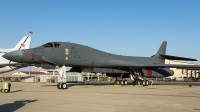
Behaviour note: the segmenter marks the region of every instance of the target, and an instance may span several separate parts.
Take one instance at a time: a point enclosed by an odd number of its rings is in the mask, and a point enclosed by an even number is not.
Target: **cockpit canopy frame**
[[[57,42],[49,42],[51,43],[47,43],[41,46],[44,48],[61,48],[61,44]]]

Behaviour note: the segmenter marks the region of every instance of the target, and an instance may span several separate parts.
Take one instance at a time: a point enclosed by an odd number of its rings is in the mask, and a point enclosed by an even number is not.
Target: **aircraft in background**
[[[176,60],[180,60],[197,61],[196,59],[181,57],[176,56],[166,55],[166,46],[168,42],[164,41],[155,55],[148,57],[125,56],[108,53],[86,46],[67,42],[50,42],[38,47],[30,49],[24,50],[19,50],[10,52],[3,55],[4,58],[20,63],[37,66],[41,67],[45,69],[55,69],[57,65],[58,67],[66,66],[70,66],[76,72],[95,72],[95,68],[105,68],[109,70],[118,70],[126,72],[125,76],[129,76],[134,82],[134,80],[139,84],[143,83],[147,85],[149,81],[144,77],[165,77],[172,76],[174,72],[168,68],[200,68],[200,65],[189,65],[169,64],[165,64],[165,59]],[[57,86],[59,90],[60,89],[67,89],[67,84],[63,82],[59,82]],[[116,82],[122,83],[126,83],[126,79],[125,81],[122,76],[121,79],[117,78]],[[119,77],[118,75],[113,77]]]
[[[5,53],[17,50],[22,50],[31,48],[30,47],[31,37],[29,36],[24,36],[18,43],[14,48],[10,49],[0,49],[0,73],[3,73],[12,71],[18,69],[22,67],[26,67],[25,65],[21,64],[17,64],[13,62],[2,57],[2,55],[6,54]]]

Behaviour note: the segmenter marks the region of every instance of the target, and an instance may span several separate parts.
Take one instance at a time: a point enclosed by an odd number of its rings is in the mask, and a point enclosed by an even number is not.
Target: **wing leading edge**
[[[193,61],[197,61],[199,60],[191,58],[181,57],[169,55],[159,54],[160,56],[166,59],[173,60],[180,60]]]
[[[200,69],[200,65],[187,65],[173,64],[146,64],[148,65],[143,65],[145,66],[140,68],[177,68],[181,69],[182,67],[182,69],[187,68]]]

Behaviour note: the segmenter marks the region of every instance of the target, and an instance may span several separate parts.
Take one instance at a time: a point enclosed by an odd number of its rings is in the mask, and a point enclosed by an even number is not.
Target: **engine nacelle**
[[[168,68],[154,68],[152,69],[142,69],[142,72],[145,77],[160,78],[166,77],[174,75],[174,71]]]

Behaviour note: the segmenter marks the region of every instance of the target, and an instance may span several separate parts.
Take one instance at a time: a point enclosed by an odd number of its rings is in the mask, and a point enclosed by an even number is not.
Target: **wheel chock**
[[[153,81],[152,79],[151,86],[150,84],[149,89],[153,89]]]
[[[114,84],[114,86],[117,86],[118,87],[122,85],[118,84]]]

